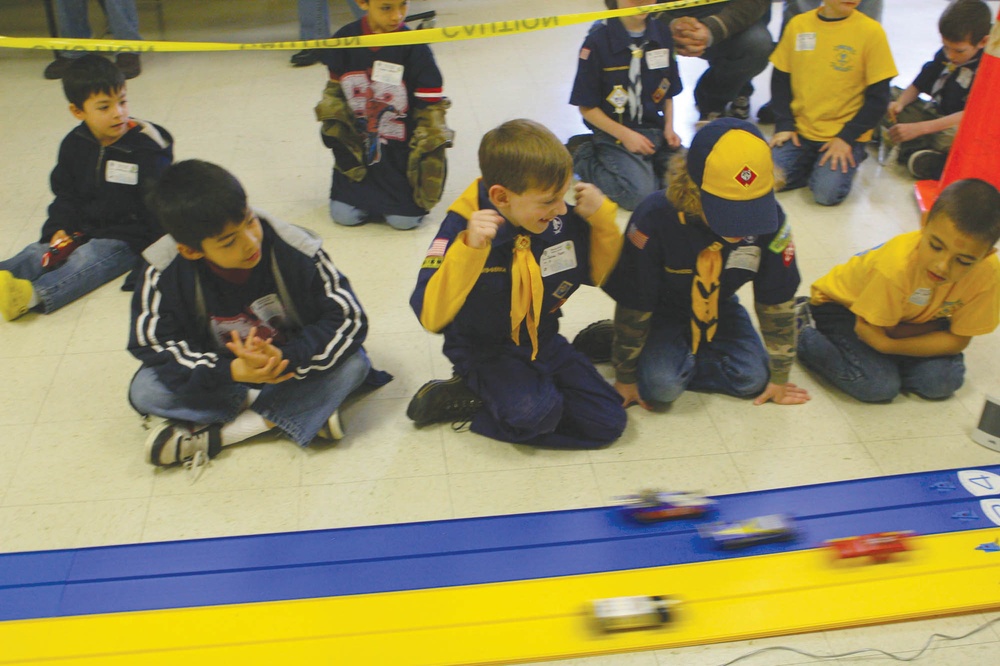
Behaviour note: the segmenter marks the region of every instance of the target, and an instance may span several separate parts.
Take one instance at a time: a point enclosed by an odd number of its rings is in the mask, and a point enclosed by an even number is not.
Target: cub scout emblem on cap
[[[606,99],[614,108],[615,113],[620,114],[624,112],[628,100],[628,96],[623,86],[621,85],[615,85]]]
[[[749,166],[745,165],[735,177],[737,182],[746,188],[750,187],[757,178],[757,175]]]

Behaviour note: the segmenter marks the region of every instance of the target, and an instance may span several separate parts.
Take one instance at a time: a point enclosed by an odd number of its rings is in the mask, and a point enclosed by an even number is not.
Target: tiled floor
[[[813,401],[798,407],[761,406],[717,395],[686,394],[665,414],[631,409],[629,429],[615,446],[596,452],[536,451],[454,432],[446,425],[415,430],[403,414],[409,397],[425,380],[449,374],[439,337],[423,332],[406,304],[421,258],[447,205],[477,173],[475,154],[481,133],[507,119],[524,116],[540,120],[565,139],[582,128],[577,111],[566,105],[585,24],[536,33],[435,46],[453,108],[448,122],[458,131],[445,200],[415,232],[397,232],[381,224],[347,229],[330,223],[325,210],[331,158],[319,141],[312,110],[326,78],[322,68],[291,69],[287,52],[180,53],[143,56],[144,73],[128,85],[134,115],[160,122],[176,136],[176,158],[200,157],[223,164],[244,182],[254,205],[321,233],[335,262],[351,278],[372,319],[368,348],[377,365],[394,373],[397,380],[344,412],[348,437],[338,445],[300,449],[290,442],[264,437],[225,451],[195,484],[183,469],[152,469],[140,459],[144,432],[124,397],[135,363],[125,350],[129,297],[112,284],[50,316],[31,314],[14,323],[0,322],[0,551],[15,551],[409,521],[603,505],[614,496],[647,486],[725,493],[941,468],[997,463],[999,457],[968,439],[987,393],[1000,389],[1000,334],[975,339],[967,355],[968,380],[956,398],[940,403],[904,396],[879,407],[857,404],[796,367],[792,379],[812,391]],[[48,178],[60,139],[74,125],[59,85],[41,78],[49,54],[0,49],[0,255],[8,255],[36,237],[50,199]],[[834,209],[819,209],[801,190],[779,196],[793,224],[805,285],[851,254],[918,225],[911,180],[868,159],[847,202]],[[993,616],[976,615],[749,642],[580,660],[580,664],[647,666],[720,664],[763,646],[790,645],[820,654],[872,646],[911,654],[934,632],[962,634]],[[250,41],[293,39],[296,34],[294,4],[246,0],[234,17],[231,2],[167,3],[164,39]],[[884,19],[904,86],[937,47],[936,19],[945,4],[939,0],[891,0]],[[441,26],[601,9],[602,2],[413,0],[411,12],[437,9]],[[1000,649],[1000,628],[991,628],[922,659],[929,664],[993,664]],[[589,322],[610,316],[613,303],[600,291],[579,292],[565,309],[563,332],[569,337]],[[0,33],[16,36],[44,34],[39,4],[23,0],[0,4]],[[685,58],[681,71],[688,90],[676,101],[678,130],[687,142],[693,132],[691,89],[703,65]],[[805,664],[809,658],[788,652],[771,652],[742,664]],[[140,3],[146,38],[159,38],[149,3]],[[754,109],[767,98],[767,74],[760,79]],[[339,24],[348,13],[334,1],[334,21]]]

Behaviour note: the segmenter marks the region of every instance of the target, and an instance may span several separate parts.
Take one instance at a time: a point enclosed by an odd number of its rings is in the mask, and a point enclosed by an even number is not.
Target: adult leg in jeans
[[[309,444],[347,397],[363,384],[372,366],[364,350],[360,350],[346,359],[335,369],[311,373],[304,379],[264,385],[259,395],[250,408],[275,425],[302,447]]]
[[[899,365],[895,357],[879,353],[860,340],[854,332],[856,316],[844,307],[832,303],[810,307],[816,326],[804,326],[799,332],[797,355],[802,362],[844,392],[863,402],[884,402],[892,400],[900,391],[902,384]]]
[[[132,269],[137,257],[125,241],[110,239],[92,239],[76,249],[63,264],[52,270],[44,270],[41,265],[42,256],[50,247],[43,243],[32,243],[12,258],[0,263],[0,270],[8,270],[17,278],[30,280],[43,312],[51,313]]]
[[[702,57],[709,62],[709,67],[699,79],[694,92],[696,104],[701,113],[722,112],[728,103],[741,94],[752,94],[753,89],[749,82],[767,67],[769,57],[774,48],[774,43],[765,23],[757,22],[741,32],[709,48]]]
[[[721,393],[738,397],[754,397],[763,391],[769,380],[769,356],[747,313],[735,295],[719,302],[718,328],[711,342],[702,342],[696,357],[695,372],[688,387],[692,390]]]
[[[649,194],[658,189],[660,185],[654,173],[652,157],[632,153],[610,135],[600,130],[595,130],[593,141],[579,146],[574,157],[574,170],[584,182],[593,183],[610,199],[625,209],[632,210]],[[655,147],[659,148],[665,141],[658,130],[643,130],[643,134],[652,141]]]
[[[298,0],[299,35],[302,40],[328,39],[331,35],[330,28],[330,17],[328,0]]]
[[[395,215],[387,215],[384,216],[387,223],[395,229],[400,230],[408,230],[417,227],[424,218],[424,215],[413,216]]]
[[[911,392],[928,399],[944,399],[953,395],[964,383],[965,365],[962,353],[955,355],[925,358],[911,357],[898,357],[903,392]]]
[[[138,14],[135,0],[104,0],[104,7],[107,15],[109,27],[113,36],[117,39],[124,40],[140,40]]]
[[[809,186],[816,202],[821,205],[828,206],[836,205],[842,202],[850,192],[858,168],[867,157],[867,153],[865,145],[859,142],[854,142],[851,147],[855,166],[848,165],[846,173],[839,167],[831,170],[831,160],[820,166],[818,158],[809,179]]]

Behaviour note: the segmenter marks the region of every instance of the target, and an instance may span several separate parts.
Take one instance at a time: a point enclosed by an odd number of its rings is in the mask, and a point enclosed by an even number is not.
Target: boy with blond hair
[[[888,402],[901,392],[911,392],[930,399],[949,398],[963,384],[965,369],[962,353],[974,336],[991,333],[1000,321],[1000,266],[994,246],[1000,237],[1000,191],[983,180],[967,179],[953,182],[940,193],[920,230],[902,234],[835,267],[811,286],[811,299],[799,303],[799,359],[837,387],[862,402]]]
[[[600,286],[617,262],[623,240],[614,220],[617,208],[593,184],[575,184],[576,206],[568,206],[563,200],[571,185],[572,161],[566,149],[548,129],[534,121],[512,120],[486,133],[479,147],[479,162],[482,173],[451,206],[421,266],[411,305],[425,329],[444,333],[444,352],[454,366],[454,378],[426,383],[413,398],[406,413],[418,426],[437,421],[471,419],[471,431],[504,441],[557,449],[589,449],[608,445],[621,435],[627,418],[616,393],[584,356],[575,350],[557,330],[561,306],[581,284]]]

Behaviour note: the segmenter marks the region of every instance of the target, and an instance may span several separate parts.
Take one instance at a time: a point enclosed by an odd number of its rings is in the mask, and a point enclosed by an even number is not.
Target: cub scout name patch
[[[137,185],[139,168],[137,164],[128,163],[112,160],[108,160],[106,167],[106,181],[112,183],[131,185]]]
[[[542,252],[539,262],[540,270],[542,277],[546,277],[553,274],[572,269],[577,267],[577,260],[573,241],[566,241],[547,248]]]

